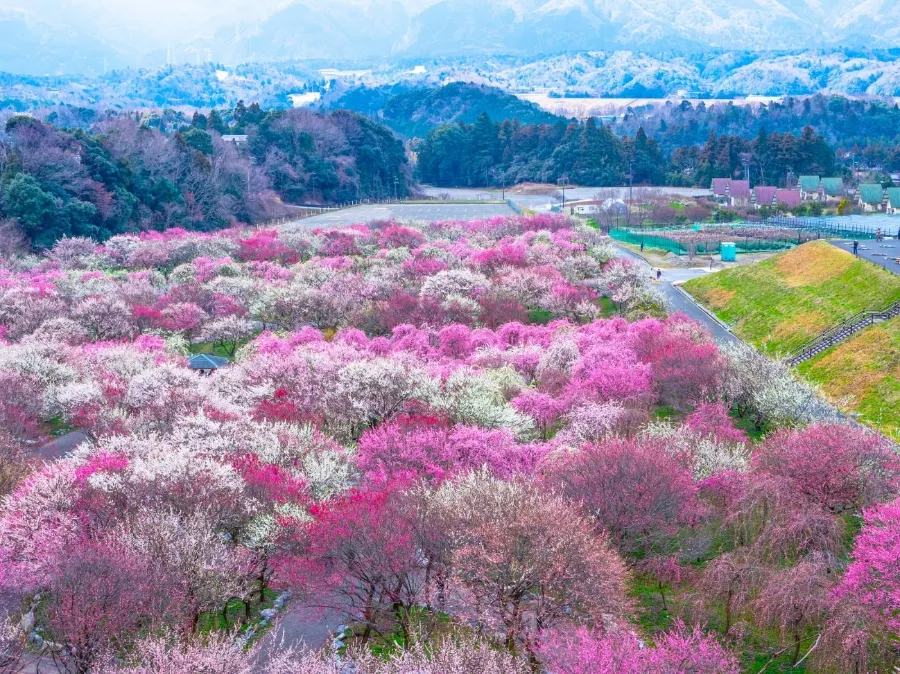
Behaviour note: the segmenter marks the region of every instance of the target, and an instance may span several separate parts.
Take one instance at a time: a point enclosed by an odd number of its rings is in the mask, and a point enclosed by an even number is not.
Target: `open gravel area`
[[[319,227],[342,226],[379,220],[398,219],[407,219],[425,221],[456,220],[468,220],[513,215],[514,211],[507,204],[466,204],[437,203],[433,204],[377,204],[358,206],[335,211],[289,223],[285,227]]]

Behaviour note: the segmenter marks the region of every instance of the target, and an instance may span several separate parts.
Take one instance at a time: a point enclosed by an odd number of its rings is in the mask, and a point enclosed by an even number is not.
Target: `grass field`
[[[820,385],[828,396],[846,410],[858,413],[860,420],[877,428],[900,442],[900,316],[886,322],[869,327],[845,341],[799,366],[799,372],[806,378]]]
[[[727,322],[738,336],[771,355],[782,355],[797,349],[828,328],[865,309],[879,308],[900,298],[900,277],[822,241],[815,241],[777,255],[762,262],[733,268],[692,280],[684,284],[683,288]]]

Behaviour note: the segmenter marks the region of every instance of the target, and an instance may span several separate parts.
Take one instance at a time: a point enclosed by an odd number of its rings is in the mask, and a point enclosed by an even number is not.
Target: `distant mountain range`
[[[250,60],[275,61],[312,58],[368,61],[371,65],[404,58],[471,57],[505,54],[529,57],[582,51],[703,52],[713,50],[787,50],[849,48],[900,49],[900,2],[893,0],[442,0],[409,1],[387,0],[298,0],[278,9],[275,2],[266,18],[249,18],[252,12],[226,12],[197,27],[195,36],[172,45],[137,38],[142,26],[106,20],[82,12],[82,3],[66,3],[56,12],[48,12],[46,2],[34,10],[6,11],[0,15],[0,71],[33,74],[101,73],[104,67],[158,65],[167,61],[238,63]]]
[[[488,58],[478,64],[469,60],[450,63],[439,72],[445,78],[483,83],[516,92],[538,91],[558,95],[576,95],[618,97],[664,97],[678,95],[689,98],[708,97],[803,95],[817,93],[832,93],[848,95],[900,96],[900,50],[866,51],[845,48],[832,50],[811,50],[783,53],[741,51],[690,53],[672,51],[663,54],[625,51],[609,52],[585,52],[519,59]]]
[[[441,59],[406,59],[372,68],[352,62],[317,59],[282,62],[256,62],[233,67],[203,63],[111,71],[106,74],[44,77],[0,74],[0,107],[21,110],[50,107],[62,104],[94,108],[175,107],[203,108],[233,106],[238,100],[257,102],[266,107],[286,107],[292,105],[292,95],[305,94],[304,100],[315,105],[344,106],[377,116],[404,135],[417,135],[435,121],[472,121],[479,111],[488,111],[492,116],[540,122],[541,110],[502,93],[539,93],[546,99],[568,97],[635,99],[658,98],[728,98],[746,96],[803,96],[817,93],[900,98],[900,50],[862,51],[846,49],[785,53],[725,52],[700,53],[586,52],[535,57],[517,56],[446,57]],[[578,114],[572,107],[551,102],[547,107]]]
[[[475,56],[492,54],[537,55],[591,50],[702,51],[711,49],[772,50],[844,47],[887,48],[900,47],[900,1],[884,0],[442,0],[413,13],[393,0],[382,0],[360,6],[355,0],[331,0],[327,3],[299,0],[246,33],[251,45],[247,52],[260,59],[309,58],[383,58],[390,53],[396,57]],[[234,52],[234,29],[223,29],[206,46],[216,53],[222,50]]]

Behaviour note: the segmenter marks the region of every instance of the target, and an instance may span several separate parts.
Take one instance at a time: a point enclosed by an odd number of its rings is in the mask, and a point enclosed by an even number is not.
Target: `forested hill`
[[[665,151],[657,140],[640,126],[632,136],[617,136],[613,129],[590,118],[586,122],[528,125],[507,121],[496,123],[483,114],[474,124],[442,125],[417,145],[419,178],[424,182],[442,186],[464,185],[475,186],[566,180],[574,184],[604,186],[625,184],[631,172],[635,184],[664,185],[696,185],[708,187],[712,177],[740,177],[743,170],[741,154],[750,154],[756,184],[780,185],[789,169],[799,174],[833,175],[835,168],[835,151],[810,127],[805,127],[799,135],[762,132],[754,139],[710,133],[705,143],[680,146],[670,153]]]
[[[535,104],[521,99],[496,88],[461,82],[435,87],[411,87],[401,84],[369,88],[364,86],[351,88],[326,103],[331,108],[346,108],[374,117],[407,138],[424,137],[438,125],[451,123],[474,123],[481,113],[498,120],[517,120],[524,124],[554,123],[564,119],[542,109]]]
[[[306,110],[262,110],[256,104],[247,107],[240,103],[234,110],[195,114],[192,122],[167,133],[140,121],[139,115],[110,116],[86,129],[66,130],[23,115],[8,119],[0,141],[0,236],[20,234],[36,247],[47,247],[63,236],[90,236],[99,240],[126,231],[180,227],[193,230],[211,230],[239,223],[260,222],[289,213],[293,204],[337,202],[408,194],[410,172],[402,143],[389,129],[349,110],[322,115]],[[222,139],[224,134],[246,134],[248,141],[239,145]]]
[[[841,96],[816,95],[802,98],[789,97],[764,104],[736,104],[732,102],[668,102],[663,105],[634,108],[615,121],[615,129],[619,135],[633,135],[640,126],[656,138],[664,150],[671,151],[680,146],[705,142],[710,133],[754,138],[761,131],[800,134],[805,126],[811,126],[834,146],[852,151],[854,147],[874,153],[872,164],[883,162],[883,156],[876,156],[882,151],[900,148],[900,107],[894,102],[881,99],[854,99]]]

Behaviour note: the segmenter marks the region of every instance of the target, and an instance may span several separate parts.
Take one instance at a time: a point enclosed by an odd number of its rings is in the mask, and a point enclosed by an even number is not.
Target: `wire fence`
[[[823,238],[868,239],[875,239],[876,235],[872,230],[871,226],[857,223],[846,223],[843,218],[837,217],[816,218],[800,217],[773,216],[765,218],[750,216],[746,220],[751,223],[786,229],[797,229],[816,232]]]
[[[639,232],[680,231],[707,231],[716,229],[741,228],[749,227],[782,230],[810,232],[819,238],[847,238],[872,239],[876,238],[874,230],[869,226],[854,224],[842,224],[829,218],[818,219],[793,217],[787,218],[776,217],[763,219],[751,217],[743,220],[726,223],[662,224],[632,224],[619,227],[614,225],[613,228]]]
[[[727,224],[697,224],[689,227],[668,225],[651,225],[627,228],[610,228],[610,236],[614,239],[626,243],[688,256],[721,254],[722,242],[733,242],[737,253],[772,252],[786,250],[809,241],[824,238],[876,238],[871,232],[852,232],[831,227],[813,226],[809,223],[802,227],[793,221],[791,228],[770,223],[752,223],[743,222]]]
[[[765,238],[757,238],[746,236],[742,238],[723,233],[717,239],[695,240],[679,240],[663,233],[654,234],[617,229],[610,229],[610,235],[613,239],[626,243],[687,256],[720,254],[722,242],[733,242],[737,253],[766,252],[786,250],[798,245],[797,237]]]

